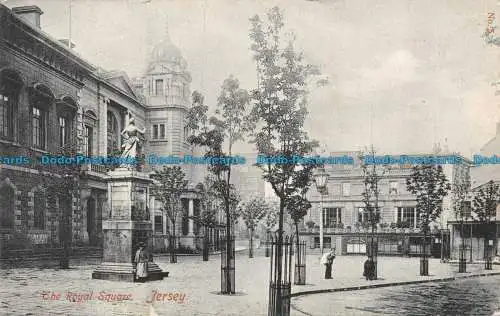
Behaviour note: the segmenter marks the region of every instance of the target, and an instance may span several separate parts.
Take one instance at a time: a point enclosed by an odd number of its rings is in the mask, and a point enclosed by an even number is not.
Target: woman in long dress
[[[130,118],[129,124],[121,133],[124,139],[122,147],[123,150],[120,158],[125,159],[130,158],[135,159],[137,158],[140,150],[141,140],[140,136],[144,136],[145,130],[142,130],[136,127],[134,118]]]
[[[145,247],[144,243],[140,243],[139,248],[136,253],[134,262],[136,263],[136,280],[140,281],[144,281],[148,277],[147,268],[149,257],[145,249]]]

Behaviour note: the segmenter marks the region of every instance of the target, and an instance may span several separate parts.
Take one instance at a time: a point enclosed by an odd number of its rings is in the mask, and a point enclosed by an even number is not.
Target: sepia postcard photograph
[[[500,37],[498,0],[0,0],[0,316],[74,316],[370,316],[374,315],[473,316],[500,316]]]

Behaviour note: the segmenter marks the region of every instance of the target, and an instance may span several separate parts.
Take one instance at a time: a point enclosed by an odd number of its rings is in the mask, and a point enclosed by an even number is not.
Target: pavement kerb
[[[339,288],[325,289],[306,291],[293,293],[285,297],[286,298],[290,297],[290,298],[309,295],[326,293],[339,292],[351,291],[371,289],[378,288],[395,286],[399,286],[424,283],[439,282],[447,282],[456,280],[469,278],[489,276],[496,275],[500,275],[500,272],[493,272],[491,273],[477,273],[468,275],[464,275],[451,277],[439,278],[424,280],[405,281],[401,282],[396,282],[377,284],[357,286]]]

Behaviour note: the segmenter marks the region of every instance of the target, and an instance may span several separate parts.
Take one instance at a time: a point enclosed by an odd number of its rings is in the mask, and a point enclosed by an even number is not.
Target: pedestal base
[[[114,281],[125,282],[133,282],[137,281],[135,278],[134,268],[132,263],[121,263],[103,262],[92,274],[92,279],[98,279]],[[164,277],[168,277],[168,272],[164,272],[153,262],[148,262],[148,276],[147,281],[163,280]]]
[[[180,245],[192,249],[196,249],[196,245],[195,241],[196,237],[194,234],[189,234],[186,236],[180,237]]]

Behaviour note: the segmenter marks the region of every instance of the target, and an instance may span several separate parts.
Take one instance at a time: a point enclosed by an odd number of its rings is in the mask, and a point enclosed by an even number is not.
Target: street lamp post
[[[323,195],[323,191],[319,193],[321,194],[321,195],[320,214],[320,246],[321,254],[323,254],[324,242],[324,232],[323,213],[323,199],[324,199]]]
[[[317,190],[320,194],[321,196],[320,213],[320,245],[321,253],[323,253],[323,236],[324,232],[323,213],[323,203],[324,195],[326,195],[328,191],[327,190],[328,174],[325,170],[324,168],[320,168],[316,174],[314,175],[314,179],[316,186]]]

